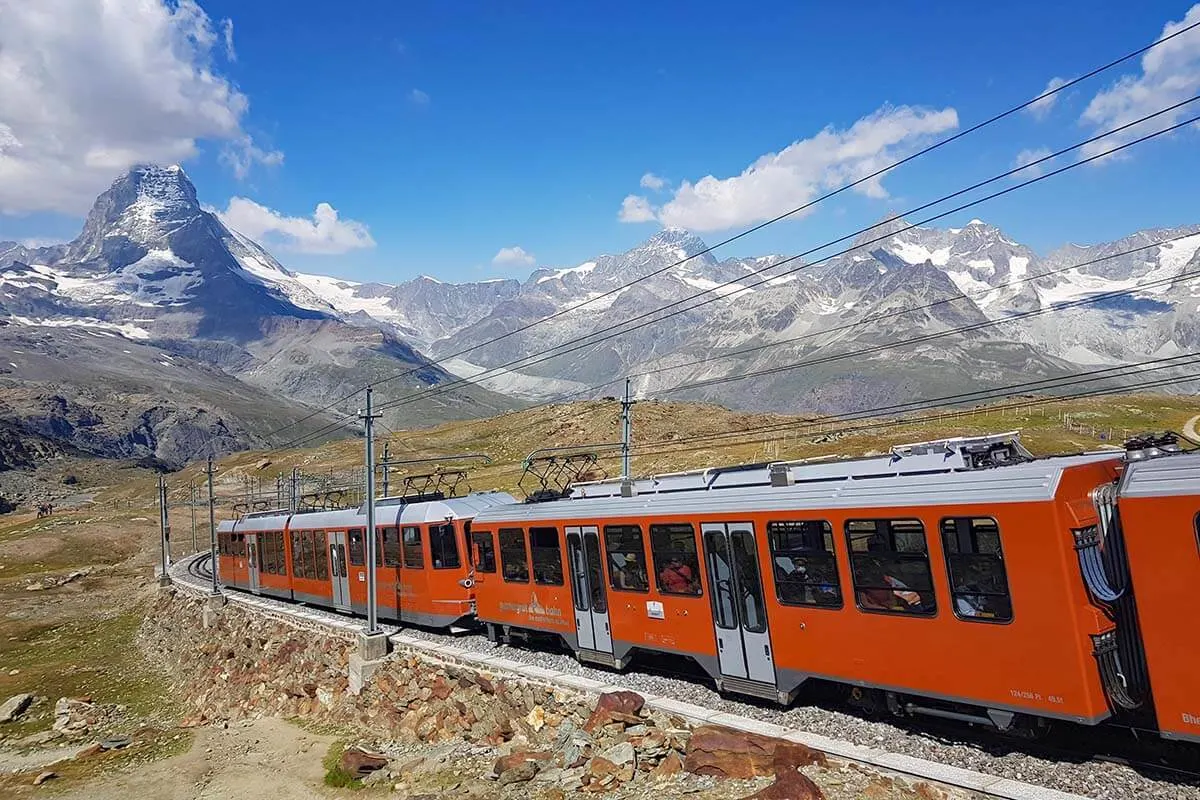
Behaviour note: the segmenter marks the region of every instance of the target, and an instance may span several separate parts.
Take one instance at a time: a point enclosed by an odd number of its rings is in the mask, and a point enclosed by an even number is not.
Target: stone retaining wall
[[[597,697],[530,679],[438,660],[435,656],[412,652],[395,653],[387,658],[359,694],[351,693],[348,672],[355,644],[343,635],[301,629],[278,619],[263,618],[236,604],[205,614],[205,600],[167,589],[159,596],[139,634],[140,645],[175,677],[186,711],[185,726],[236,722],[262,716],[294,717],[367,731],[376,740],[429,744],[453,740],[496,749],[495,786],[531,781],[559,792],[598,792],[659,781],[681,772],[735,779],[763,779],[754,797],[826,798],[823,779],[813,770],[851,772],[870,777],[853,783],[882,786],[876,797],[936,800],[979,796],[922,782],[908,782],[833,760],[796,742],[713,726],[694,726],[681,717],[645,706],[639,694],[621,691]]]

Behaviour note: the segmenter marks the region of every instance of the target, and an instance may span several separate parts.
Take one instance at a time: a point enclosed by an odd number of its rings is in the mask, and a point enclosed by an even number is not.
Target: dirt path
[[[136,771],[109,776],[77,786],[69,786],[65,780],[57,786],[62,792],[58,797],[79,800],[212,800],[231,798],[242,800],[323,800],[331,794],[323,785],[324,770],[322,760],[333,739],[313,734],[279,719],[261,719],[246,727],[236,726],[227,730],[213,727],[199,728],[190,751],[180,755],[135,767]]]

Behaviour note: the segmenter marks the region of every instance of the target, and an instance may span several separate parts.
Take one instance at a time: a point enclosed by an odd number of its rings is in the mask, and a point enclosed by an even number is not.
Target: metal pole
[[[295,514],[298,509],[300,495],[299,490],[300,472],[298,467],[293,467],[291,474],[291,484],[290,511]]]
[[[169,579],[168,570],[169,563],[168,550],[167,525],[166,486],[165,479],[160,475],[158,479],[158,496],[160,515],[160,536],[162,577],[163,581]]]
[[[197,531],[195,505],[197,492],[195,482],[189,482],[190,500],[189,504],[191,521],[192,545],[192,553],[198,552],[197,537]]]
[[[383,481],[383,497],[389,497],[389,476],[390,468],[389,464],[390,454],[390,441],[385,440],[383,454],[383,471],[382,475]]]
[[[217,531],[215,521],[215,505],[213,479],[214,471],[212,454],[207,457],[206,473],[207,477],[210,532],[210,564],[212,580],[211,585],[211,593],[215,595],[219,594],[218,581]]]
[[[366,527],[367,617],[367,634],[372,635],[379,631],[377,620],[375,496],[375,464],[373,434],[374,421],[379,415],[373,414],[372,399],[372,389],[368,386],[366,390],[366,409],[358,415],[365,423],[366,513]]]
[[[622,404],[622,477],[631,478],[630,454],[631,440],[631,417],[630,412],[632,404],[631,395],[631,380],[626,378],[625,394]]]

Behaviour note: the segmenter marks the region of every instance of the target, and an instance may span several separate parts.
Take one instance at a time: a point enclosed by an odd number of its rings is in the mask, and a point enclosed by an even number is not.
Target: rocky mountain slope
[[[95,203],[78,238],[64,245],[31,249],[8,241],[0,245],[0,350],[13,354],[0,365],[0,420],[71,447],[105,456],[155,456],[174,464],[202,454],[213,439],[223,450],[263,443],[262,435],[342,396],[369,381],[411,371],[411,375],[389,382],[389,391],[404,395],[454,378],[415,350],[393,326],[365,317],[350,321],[251,240],[229,229],[200,206],[194,186],[179,167],[142,166],[120,177]],[[432,421],[477,416],[513,407],[509,400],[481,389],[469,387],[405,409]],[[357,402],[351,398],[333,415],[319,415],[306,425],[311,431],[343,417]],[[93,423],[81,424],[61,409],[61,399]],[[303,425],[273,438],[275,444],[304,433]],[[397,414],[385,423],[404,424]]]
[[[652,373],[637,379],[639,394],[721,402],[741,409],[844,411],[1060,375],[1094,365],[1117,364],[1200,350],[1196,311],[1200,289],[1192,275],[1200,269],[1200,225],[1170,230],[1144,231],[1106,245],[1067,247],[1043,257],[978,219],[959,229],[907,228],[905,221],[893,219],[857,239],[851,252],[807,265],[778,256],[716,259],[699,238],[678,229],[663,230],[632,250],[561,269],[539,269],[526,280],[452,285],[426,278],[398,287],[339,282],[337,293],[327,289],[334,280],[303,275],[303,283],[332,306],[389,323],[438,358],[456,373],[471,377],[588,334],[603,335],[652,319],[655,324],[537,364],[518,364],[480,381],[489,388],[540,399],[581,391],[591,397],[617,392],[626,373]],[[767,376],[673,392],[677,386],[816,361],[821,362]],[[1112,298],[1064,309],[1062,305],[1142,286],[1132,297]],[[576,306],[576,310],[490,345],[489,340]],[[897,347],[893,343],[965,327],[977,329]],[[1116,259],[1075,266],[1168,239],[1177,240]],[[457,316],[440,312],[465,295],[472,300]],[[680,302],[670,313],[656,310]]]

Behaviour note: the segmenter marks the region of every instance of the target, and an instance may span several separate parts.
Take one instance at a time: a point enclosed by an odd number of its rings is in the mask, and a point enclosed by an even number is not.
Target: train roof
[[[393,502],[388,498],[376,502],[376,524],[421,524],[433,522],[441,522],[447,519],[473,518],[482,511],[500,506],[513,505],[517,504],[517,500],[508,493],[500,492],[476,492],[465,496],[414,503]],[[365,523],[365,505],[357,510]]]
[[[472,518],[482,510],[517,503],[516,499],[504,492],[477,492],[462,497],[408,502],[403,498],[383,498],[376,501],[376,525],[420,524],[443,521],[447,519]],[[287,512],[260,513],[244,516],[235,529],[240,532],[273,531],[282,530],[291,518],[291,528],[300,529],[345,528],[366,526],[366,509],[364,504],[358,508],[305,512],[292,515]]]
[[[1119,491],[1119,498],[1189,495],[1200,494],[1200,453],[1187,453],[1154,458],[1143,461],[1134,461],[1128,464]]]
[[[711,488],[592,498],[570,498],[559,501],[495,509],[481,513],[476,520],[481,523],[492,521],[530,521],[654,515],[694,515],[765,511],[814,511],[830,509],[1049,501],[1055,497],[1064,470],[1075,466],[1122,459],[1122,451],[1108,451],[1043,459],[1001,467],[932,471],[910,474],[867,472],[863,475],[842,469],[826,471],[823,479],[803,480],[787,484],[734,485],[724,488],[710,482]]]

